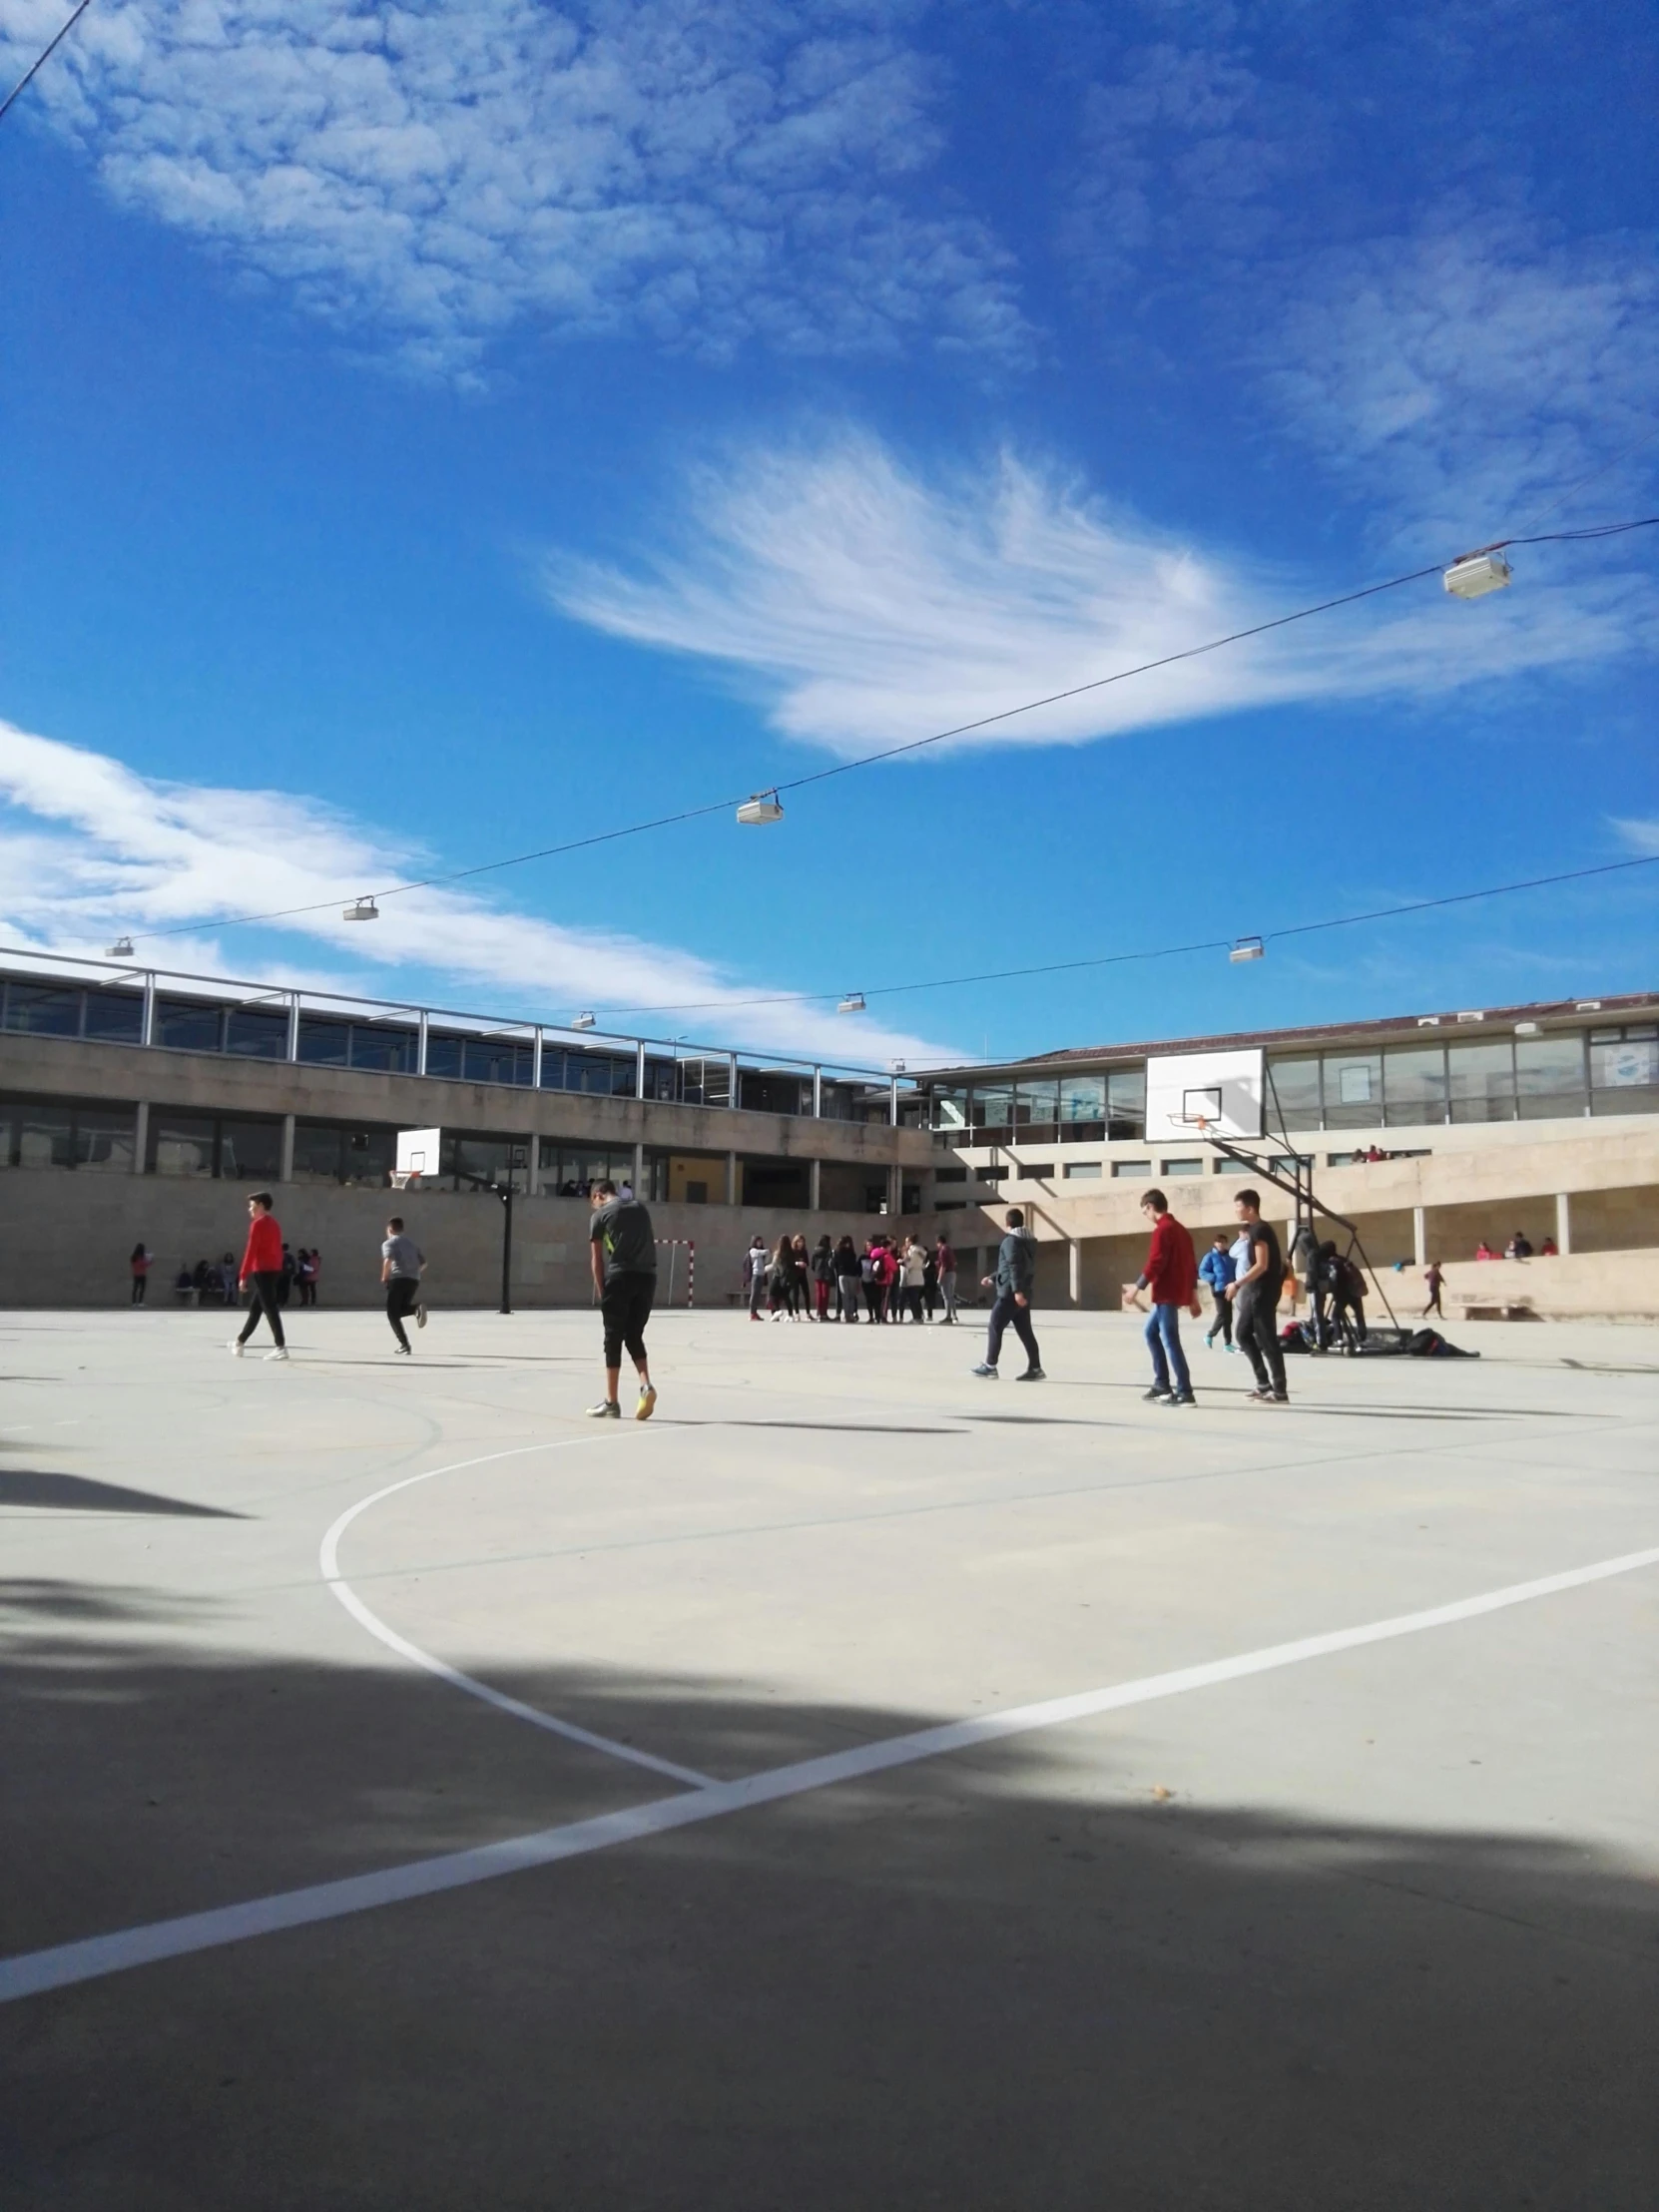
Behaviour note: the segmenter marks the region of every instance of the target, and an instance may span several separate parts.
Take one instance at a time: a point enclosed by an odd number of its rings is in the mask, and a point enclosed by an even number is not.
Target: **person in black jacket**
[[[995,1273],[982,1279],[982,1287],[993,1290],[995,1295],[990,1316],[985,1360],[971,1372],[982,1378],[996,1379],[1003,1335],[1010,1322],[1027,1353],[1028,1367],[1016,1380],[1032,1382],[1045,1379],[1038,1347],[1029,1316],[1030,1299],[1035,1283],[1035,1245],[1025,1232],[1023,1212],[1015,1207],[1006,1214],[1007,1233],[1001,1242]]]

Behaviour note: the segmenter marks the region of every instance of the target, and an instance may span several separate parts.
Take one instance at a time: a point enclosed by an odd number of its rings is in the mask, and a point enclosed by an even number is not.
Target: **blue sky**
[[[9,941],[94,949],[125,929],[177,964],[525,1013],[614,1010],[619,1026],[883,1062],[1650,986],[1659,885],[1645,871],[1288,946],[1241,970],[1219,956],[876,999],[881,984],[1244,932],[1658,849],[1659,535],[1518,553],[1512,592],[1465,606],[1428,584],[806,793],[761,832],[720,818],[389,903],[381,923],[225,927],[225,915],[342,895],[748,791],[1070,685],[1525,526],[1565,527],[1659,509],[1659,27],[1646,7],[1172,5],[842,0],[569,7],[486,0],[396,11],[310,0],[98,0],[0,129],[7,478],[0,533],[0,916]],[[0,0],[8,82],[63,18],[58,0]],[[872,993],[866,1018],[745,999],[850,987]]]

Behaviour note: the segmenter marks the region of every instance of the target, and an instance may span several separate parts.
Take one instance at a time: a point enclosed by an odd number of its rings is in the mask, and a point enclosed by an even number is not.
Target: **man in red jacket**
[[[282,1275],[283,1245],[280,1229],[273,1213],[274,1199],[268,1191],[251,1194],[247,1206],[252,1223],[240,1271],[240,1284],[245,1292],[252,1286],[253,1304],[242,1332],[228,1347],[236,1358],[244,1357],[246,1345],[256,1330],[262,1315],[268,1320],[276,1348],[266,1356],[267,1360],[288,1361],[278,1303]]]
[[[1154,1385],[1144,1393],[1147,1399],[1173,1405],[1193,1405],[1196,1401],[1180,1340],[1179,1317],[1182,1308],[1197,1312],[1197,1262],[1189,1231],[1169,1212],[1164,1192],[1154,1189],[1142,1200],[1142,1208],[1152,1225],[1152,1237],[1145,1267],[1135,1288],[1150,1290],[1151,1309],[1144,1335],[1153,1360]]]

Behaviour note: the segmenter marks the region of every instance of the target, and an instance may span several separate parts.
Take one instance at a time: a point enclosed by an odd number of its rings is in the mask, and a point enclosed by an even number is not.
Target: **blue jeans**
[[[1156,1304],[1152,1308],[1143,1333],[1152,1358],[1155,1385],[1161,1389],[1170,1389],[1172,1377],[1176,1394],[1186,1395],[1191,1389],[1190,1375],[1180,1341],[1179,1322],[1180,1308],[1173,1304]]]

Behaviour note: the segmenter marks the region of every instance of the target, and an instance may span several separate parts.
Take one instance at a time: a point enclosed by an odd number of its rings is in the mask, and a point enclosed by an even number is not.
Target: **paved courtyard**
[[[1653,1689],[1659,1606],[1659,1331],[1532,1326],[1453,1328],[1480,1361],[1295,1362],[1289,1411],[1249,1408],[1244,1361],[1195,1349],[1196,1410],[1149,1406],[1137,1329],[1119,1316],[1040,1315],[1048,1383],[975,1382],[978,1329],[818,1329],[676,1310],[653,1322],[657,1418],[600,1425],[594,1317],[439,1313],[402,1363],[377,1315],[290,1313],[291,1364],[230,1361],[223,1316],[167,1312],[0,1316],[0,1591],[8,1649],[0,1900],[0,2195],[18,2208],[903,2207],[1642,2207],[1659,2197],[1659,1774]]]

